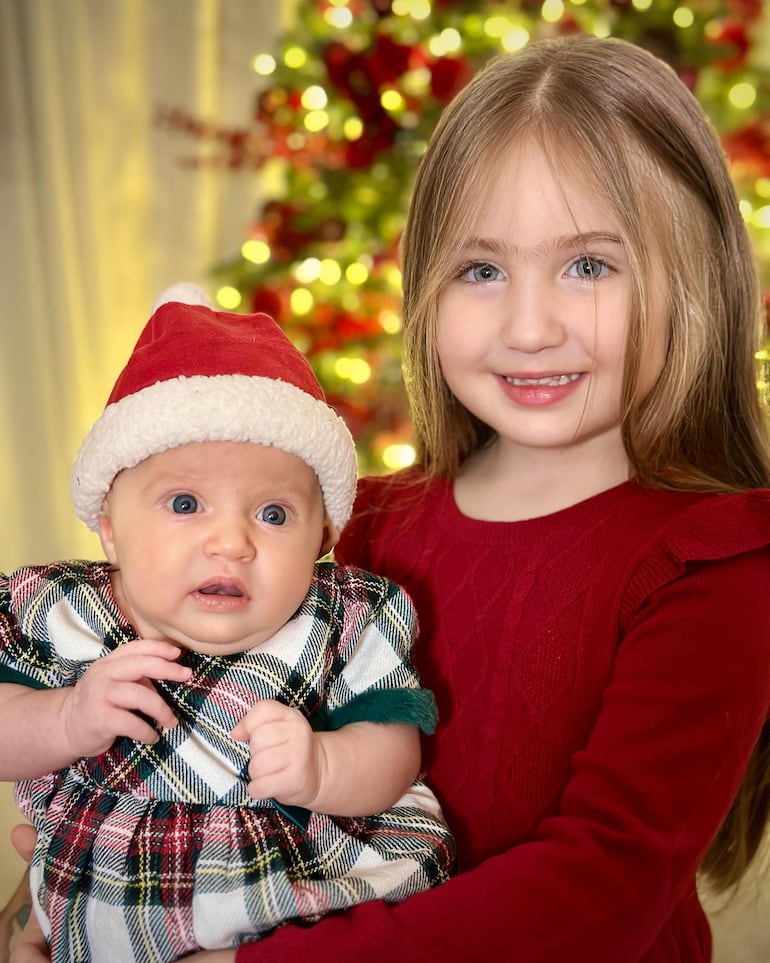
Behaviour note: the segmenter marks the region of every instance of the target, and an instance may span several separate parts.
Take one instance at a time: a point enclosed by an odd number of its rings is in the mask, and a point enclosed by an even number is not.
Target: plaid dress
[[[32,868],[32,895],[55,961],[170,961],[197,949],[228,947],[264,935],[286,920],[314,920],[326,913],[372,899],[396,901],[445,881],[453,867],[454,846],[433,793],[419,780],[392,809],[368,818],[340,818],[282,807],[270,800],[251,800],[247,793],[248,747],[231,739],[228,731],[259,698],[275,699],[301,710],[318,730],[362,720],[410,722],[431,732],[436,716],[431,694],[421,689],[410,659],[415,630],[414,611],[406,595],[391,582],[356,569],[319,562],[310,592],[293,618],[271,640],[246,653],[215,657],[187,651],[181,659],[194,670],[188,683],[156,682],[180,721],[152,746],[119,737],[107,752],[45,777],[17,784],[17,801],[39,832]],[[106,563],[69,561],[21,569],[0,579],[0,680],[44,688],[74,684],[91,662],[136,636],[115,603]]]

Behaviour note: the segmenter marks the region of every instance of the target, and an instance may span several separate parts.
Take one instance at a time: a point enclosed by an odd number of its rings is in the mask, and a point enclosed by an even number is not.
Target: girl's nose
[[[244,561],[251,561],[256,555],[256,546],[248,522],[239,518],[227,516],[221,516],[213,520],[205,540],[205,549],[207,554],[233,560]]]
[[[528,353],[535,353],[546,348],[558,346],[565,340],[565,329],[558,315],[557,301],[547,283],[534,278],[523,277],[512,282],[502,308],[501,327],[501,337],[506,347]]]

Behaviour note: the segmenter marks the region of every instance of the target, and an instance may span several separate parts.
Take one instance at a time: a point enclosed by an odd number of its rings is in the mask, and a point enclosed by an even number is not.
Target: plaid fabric
[[[393,583],[355,569],[320,563],[309,595],[292,620],[270,642],[244,654],[216,657],[187,652],[183,658],[194,671],[190,682],[157,684],[181,722],[152,747],[121,738],[103,756],[83,760],[66,771],[17,785],[17,800],[40,833],[31,871],[38,912],[51,943],[53,961],[170,961],[196,949],[232,946],[268,932],[287,919],[309,919],[374,898],[395,901],[444,881],[453,867],[454,847],[434,796],[420,781],[389,811],[367,819],[343,819],[312,813],[304,830],[267,800],[250,800],[246,791],[247,748],[228,737],[229,729],[258,698],[276,698],[317,720],[354,707],[360,694],[397,689],[417,699],[423,694],[409,659],[415,631],[414,611],[406,595]],[[136,636],[116,606],[104,563],[66,562],[21,570],[0,579],[0,676],[46,687],[73,684],[93,660]]]

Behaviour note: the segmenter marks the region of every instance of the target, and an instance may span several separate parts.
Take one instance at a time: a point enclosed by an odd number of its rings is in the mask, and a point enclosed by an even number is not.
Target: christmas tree
[[[580,31],[621,37],[649,49],[672,65],[703,105],[722,138],[759,260],[765,289],[770,289],[770,72],[762,0],[708,0],[687,4],[669,0],[520,0],[516,3],[427,0],[298,0],[292,29],[286,30],[276,51],[255,51],[252,67],[259,76],[254,115],[240,130],[226,130],[209,123],[202,128],[216,148],[216,161],[234,169],[254,169],[264,200],[255,214],[238,261],[217,266],[218,300],[226,309],[264,310],[279,318],[316,369],[330,402],[344,416],[358,444],[362,471],[376,472],[408,464],[414,456],[400,365],[400,279],[398,247],[413,177],[431,131],[443,107],[491,54],[518,49],[533,39]],[[185,126],[185,119],[176,111],[174,124]]]

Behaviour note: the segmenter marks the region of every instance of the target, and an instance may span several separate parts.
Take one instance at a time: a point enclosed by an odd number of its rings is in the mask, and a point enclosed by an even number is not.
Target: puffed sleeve
[[[73,684],[91,662],[107,651],[99,630],[101,622],[108,623],[111,613],[105,613],[105,605],[98,586],[88,576],[89,567],[86,563],[60,562],[42,566],[29,566],[18,569],[0,581],[0,681],[17,683],[36,688],[52,688]]]
[[[414,607],[408,595],[394,583],[360,569],[336,566],[334,570],[335,589],[337,596],[338,616],[343,626],[334,654],[326,696],[328,721],[332,729],[357,721],[410,723],[429,733],[434,732],[436,721],[435,701],[431,692],[421,688],[411,657],[417,630],[417,619]]]

